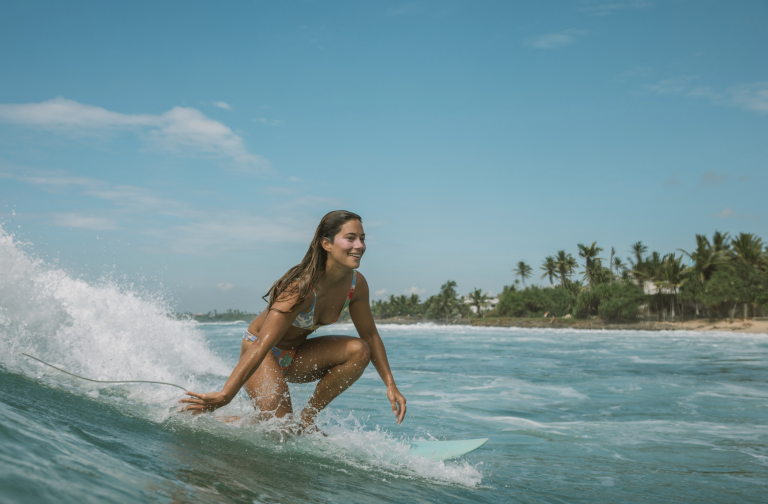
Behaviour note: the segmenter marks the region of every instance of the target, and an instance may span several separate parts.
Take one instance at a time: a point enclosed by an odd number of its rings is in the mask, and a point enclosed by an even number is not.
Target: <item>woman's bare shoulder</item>
[[[369,286],[367,281],[363,274],[359,271],[356,271],[356,279],[355,292],[352,299],[367,296],[369,291]]]
[[[292,281],[278,296],[272,306],[273,310],[281,312],[289,312],[293,311],[292,309],[299,311],[304,311],[309,308],[314,300],[311,292],[302,300],[299,299],[299,281]]]

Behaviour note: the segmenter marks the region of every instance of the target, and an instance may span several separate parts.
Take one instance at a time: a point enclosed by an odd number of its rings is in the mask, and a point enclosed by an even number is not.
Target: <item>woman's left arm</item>
[[[371,361],[387,388],[387,395],[398,423],[401,424],[406,414],[406,400],[396,387],[388,361],[384,345],[377,330],[370,307],[368,284],[363,275],[357,272],[357,280],[355,292],[349,306],[350,315],[360,337],[368,344],[371,354]]]

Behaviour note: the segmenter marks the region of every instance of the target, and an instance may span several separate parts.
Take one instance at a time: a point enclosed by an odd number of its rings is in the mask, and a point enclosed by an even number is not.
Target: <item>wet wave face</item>
[[[763,502],[768,481],[768,334],[566,330],[423,325],[379,327],[399,387],[408,400],[408,417],[397,427],[382,383],[373,366],[317,418],[324,435],[286,435],[292,419],[263,421],[243,393],[225,409],[195,417],[178,412],[179,389],[151,384],[96,384],[68,376],[20,355],[26,352],[76,374],[103,380],[158,380],[200,391],[219,390],[237,360],[243,324],[200,324],[170,319],[168,302],[112,281],[89,283],[39,261],[9,235],[0,232],[0,485],[3,502],[368,502],[382,500],[397,502]],[[408,447],[412,440],[463,439],[489,437],[490,443],[458,460],[437,462],[411,456]],[[295,412],[312,394],[313,384],[290,386]],[[355,334],[351,323],[321,328],[319,334]]]

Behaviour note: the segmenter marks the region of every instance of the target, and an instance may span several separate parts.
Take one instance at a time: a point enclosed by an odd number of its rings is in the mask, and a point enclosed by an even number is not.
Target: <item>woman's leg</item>
[[[253,400],[260,413],[261,420],[265,420],[275,417],[280,418],[292,413],[291,401],[288,387],[285,377],[279,364],[271,350],[254,373],[243,387]]]
[[[301,414],[300,423],[305,427],[312,425],[318,413],[334,399],[353,384],[363,373],[370,360],[370,350],[367,343],[360,338],[345,336],[324,336],[307,340],[298,350],[288,370],[287,377],[289,382],[304,383],[319,380],[314,392]]]

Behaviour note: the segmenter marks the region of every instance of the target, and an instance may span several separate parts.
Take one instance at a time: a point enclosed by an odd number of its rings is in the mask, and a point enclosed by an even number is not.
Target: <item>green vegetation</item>
[[[175,314],[177,318],[183,318],[192,319],[198,322],[223,322],[244,321],[249,322],[258,316],[258,314],[243,312],[239,310],[234,310],[230,309],[225,312],[218,312],[217,310],[209,311],[208,313],[204,314],[199,313],[195,314],[187,312],[179,313]]]
[[[415,316],[430,319],[448,319],[468,317],[471,312],[469,305],[465,304],[462,297],[456,292],[457,282],[450,280],[442,285],[439,293],[430,297],[422,303],[418,295],[413,293],[410,297],[403,295],[398,296],[390,295],[389,300],[378,300],[373,302],[371,307],[374,317],[379,318]],[[481,294],[480,303],[486,303]]]
[[[546,311],[557,317],[596,318],[612,321],[633,321],[639,318],[654,320],[683,320],[701,317],[714,318],[764,316],[768,311],[768,246],[753,233],[741,233],[732,239],[728,233],[715,232],[711,240],[703,235],[696,235],[696,248],[690,252],[683,250],[666,254],[651,251],[640,241],[631,245],[626,263],[616,255],[615,247],[610,247],[610,258],[598,257],[604,249],[594,242],[590,245],[578,244],[578,254],[583,260],[582,264],[563,250],[545,258],[540,269],[551,285],[544,287],[524,284],[532,273],[532,267],[520,260],[512,271],[518,279],[512,285],[506,286],[496,300],[491,300],[489,294],[476,287],[468,296],[458,295],[456,282],[451,279],[441,286],[440,292],[422,302],[418,295],[390,295],[388,299],[373,301],[371,307],[375,318],[412,317],[435,320],[446,320],[473,317],[542,317]],[[233,310],[218,314],[215,310],[206,314],[183,314],[199,321],[249,321],[257,315]],[[339,321],[349,321],[349,315],[346,309]],[[487,310],[493,301],[497,303],[495,309]],[[574,278],[580,267],[581,278]],[[521,280],[524,288],[517,288]]]
[[[522,282],[525,288],[525,280],[531,276],[532,268],[523,261],[519,261],[517,267],[513,271],[518,278],[523,281]]]
[[[582,265],[584,285],[573,277],[578,265],[573,257],[561,250],[556,255],[545,258],[542,264],[543,278],[549,277],[552,288],[529,287],[519,291],[513,286],[505,287],[496,311],[499,316],[512,317],[542,316],[547,310],[557,316],[569,314],[579,318],[596,317],[607,320],[632,320],[642,316],[661,320],[685,318],[685,310],[689,309],[688,318],[703,316],[711,318],[734,317],[738,308],[742,308],[742,317],[761,316],[768,306],[768,249],[759,237],[749,233],[742,233],[732,239],[727,233],[716,232],[711,242],[706,236],[696,235],[697,248],[692,252],[661,254],[655,251],[648,254],[648,248],[639,241],[632,245],[627,265],[617,256],[612,246],[607,269],[599,255],[603,250],[595,241],[590,246],[578,244],[579,256],[585,261]],[[561,282],[554,286],[556,278]]]
[[[476,287],[465,299],[456,294],[456,282],[450,281],[443,285],[439,294],[422,303],[417,296],[390,296],[389,300],[374,301],[372,307],[376,318],[408,316],[436,319],[483,316],[488,317],[542,317],[546,311],[558,317],[595,318],[612,321],[632,321],[642,318],[654,320],[679,320],[705,316],[710,318],[762,316],[768,311],[768,248],[758,236],[744,232],[731,239],[728,233],[716,232],[711,241],[704,235],[696,235],[696,249],[690,253],[682,250],[666,254],[651,251],[640,240],[630,247],[630,255],[625,263],[611,246],[608,259],[599,256],[605,250],[595,242],[590,245],[578,244],[578,254],[584,260],[581,264],[570,254],[562,250],[543,259],[541,279],[549,279],[550,287],[525,286],[525,280],[531,277],[532,267],[520,260],[513,270],[517,279],[513,285],[505,286],[495,309],[483,312],[490,302],[489,296]],[[574,279],[578,269],[582,277]],[[469,306],[474,306],[477,311],[473,313]],[[517,288],[521,280],[524,288]]]

